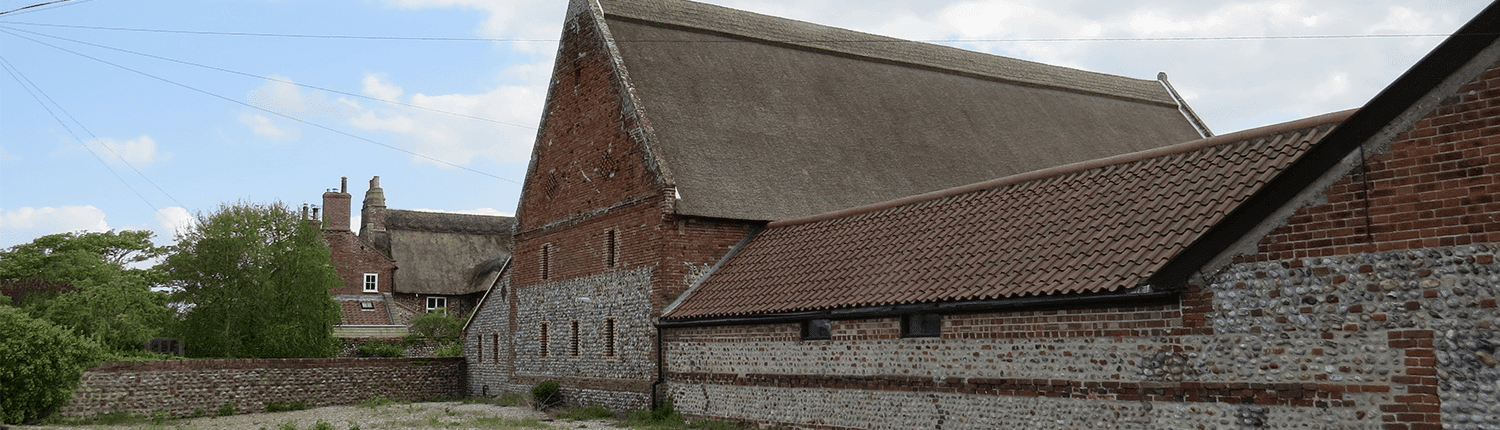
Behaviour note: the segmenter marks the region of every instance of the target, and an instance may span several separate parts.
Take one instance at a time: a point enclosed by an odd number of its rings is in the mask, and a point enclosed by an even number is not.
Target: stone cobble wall
[[[235,402],[237,413],[262,412],[269,401],[302,401],[311,407],[354,404],[374,396],[413,401],[427,399],[463,397],[464,393],[465,361],[458,358],[438,359],[340,358],[336,359],[216,359],[126,363],[107,363],[86,372],[74,397],[59,413],[68,416],[83,416],[120,411],[141,415],[162,411],[175,416],[185,416],[197,413],[214,414],[225,402]]]
[[[513,332],[511,325],[514,316],[510,274],[507,272],[473,316],[465,334],[464,345],[465,356],[468,362],[468,394],[475,397],[496,396],[507,392],[526,393],[509,389],[515,356],[512,352]]]

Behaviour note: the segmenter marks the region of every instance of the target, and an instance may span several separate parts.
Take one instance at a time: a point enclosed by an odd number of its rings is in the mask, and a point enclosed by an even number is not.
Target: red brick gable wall
[[[1500,64],[1496,64],[1445,100],[1438,109],[1415,123],[1412,129],[1399,134],[1387,151],[1366,158],[1367,173],[1357,168],[1324,191],[1328,202],[1298,209],[1286,222],[1259,242],[1259,255],[1237,257],[1237,261],[1261,261],[1351,254],[1356,253],[1461,245],[1480,242],[1500,242],[1500,164]]]
[[[567,29],[558,54],[543,122],[543,129],[538,138],[518,214],[518,232],[524,232],[627,200],[655,198],[662,195],[663,185],[649,168],[647,153],[630,137],[628,130],[636,126],[621,109],[623,91],[615,75],[610,56],[592,19],[581,17],[572,20],[581,24]]]
[[[363,294],[364,273],[378,273],[379,291],[385,293],[391,291],[396,263],[372,246],[361,240],[351,231],[342,231],[324,230],[325,238],[330,246],[335,267],[343,284],[341,288],[332,293],[338,295],[354,295]]]

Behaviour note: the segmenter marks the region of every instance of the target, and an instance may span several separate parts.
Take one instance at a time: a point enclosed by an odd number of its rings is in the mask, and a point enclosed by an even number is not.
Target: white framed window
[[[365,273],[363,280],[363,292],[378,292],[378,273]]]
[[[375,309],[374,303],[369,301],[360,301],[361,311],[374,311]]]
[[[446,297],[429,296],[426,300],[426,310],[430,312],[431,311],[441,308],[446,309],[447,307]]]

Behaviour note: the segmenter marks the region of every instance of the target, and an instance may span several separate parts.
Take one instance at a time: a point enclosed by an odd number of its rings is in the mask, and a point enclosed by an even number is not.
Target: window
[[[941,336],[942,319],[941,315],[935,314],[914,314],[904,316],[902,322],[902,337],[937,337]]]
[[[580,335],[580,323],[576,320],[572,320],[570,326],[570,336],[569,355],[573,357],[579,357],[580,341],[579,337]]]
[[[826,340],[831,339],[831,322],[827,319],[816,319],[802,322],[801,335],[803,340]]]
[[[611,318],[605,320],[604,341],[604,352],[603,356],[607,358],[614,358],[616,355],[615,338],[616,340],[616,319]]]
[[[539,345],[539,356],[544,358],[548,356],[549,348],[549,322],[540,322]]]
[[[365,292],[378,292],[378,273],[364,273],[363,290]]]
[[[426,300],[426,310],[430,312],[439,309],[444,309],[445,313],[447,308],[446,297],[429,296]]]
[[[540,274],[541,279],[545,280],[549,278],[550,272],[549,268],[550,258],[550,244],[546,245],[543,245],[541,249]]]
[[[374,311],[375,309],[374,303],[369,301],[362,301],[360,304],[361,311]]]
[[[605,261],[606,267],[615,267],[617,264],[617,231],[613,229],[606,230],[605,245]]]

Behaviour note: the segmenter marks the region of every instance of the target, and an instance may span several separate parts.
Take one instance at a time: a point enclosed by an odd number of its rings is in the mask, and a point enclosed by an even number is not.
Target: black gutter
[[[1181,251],[1147,280],[1148,284],[1161,289],[1182,289],[1193,275],[1275,213],[1367,141],[1491,45],[1500,37],[1500,2],[1493,2],[1350,117],[1254,194],[1210,228],[1197,240]]]
[[[1175,291],[1160,291],[1078,295],[1064,294],[1006,299],[945,302],[863,307],[719,317],[707,317],[657,322],[658,334],[662,328],[678,328],[735,325],[787,323],[819,319],[831,319],[838,320],[883,318],[925,313],[950,314],[965,314],[999,312],[1023,310],[1047,310],[1160,305],[1175,303],[1179,293]]]

